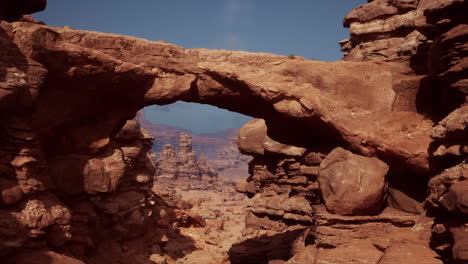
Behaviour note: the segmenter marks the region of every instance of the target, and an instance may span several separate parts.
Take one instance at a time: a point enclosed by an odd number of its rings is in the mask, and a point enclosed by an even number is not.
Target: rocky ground
[[[195,213],[203,219],[206,224],[202,227],[196,227],[192,226],[180,228],[180,233],[193,239],[195,250],[186,254],[182,258],[175,260],[175,263],[185,263],[189,264],[208,263],[206,264],[228,263],[229,256],[228,253],[234,244],[242,240],[242,231],[245,227],[244,217],[248,199],[243,195],[236,192],[233,183],[227,183],[220,182],[213,184],[195,181],[191,182],[174,180],[172,181],[157,181],[153,191],[158,192],[165,191],[192,205],[190,211]]]

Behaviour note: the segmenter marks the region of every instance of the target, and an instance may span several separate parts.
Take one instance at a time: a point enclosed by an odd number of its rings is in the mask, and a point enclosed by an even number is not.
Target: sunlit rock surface
[[[286,261],[290,258],[309,258],[321,263],[378,263],[464,263],[468,261],[466,250],[466,147],[467,37],[466,14],[468,0],[408,1],[374,0],[350,13],[343,23],[350,28],[351,38],[342,42],[345,60],[337,62],[319,62],[270,54],[200,49],[189,50],[163,42],[152,42],[132,37],[46,26],[26,16],[18,22],[22,15],[44,9],[45,1],[21,1],[21,9],[11,4],[0,12],[0,191],[0,255],[18,263],[30,261],[23,249],[32,249],[38,257],[73,263],[145,263],[181,260],[194,246],[193,241],[180,233],[179,226],[204,226],[201,218],[185,210],[182,202],[174,202],[171,193],[158,193],[152,186],[156,169],[150,150],[153,139],[133,119],[139,109],[152,104],[168,104],[179,100],[209,104],[262,119],[248,123],[241,131],[239,141],[241,151],[252,155],[249,178],[238,184],[237,189],[252,198],[247,214],[243,239],[228,251],[230,263],[267,263],[271,261]],[[378,196],[370,208],[385,207],[371,212],[335,214],[328,204],[322,184],[317,180],[330,152],[339,147],[364,159],[377,159],[388,167],[384,185],[379,181]],[[195,161],[185,138],[182,149],[188,163]],[[375,239],[375,230],[389,229],[386,235]],[[326,242],[327,235],[339,237],[339,243]],[[182,166],[183,177],[191,177],[191,171]],[[382,201],[389,192],[393,199],[386,204]],[[174,154],[168,147],[164,154],[170,159]],[[420,216],[422,205],[426,213]],[[348,254],[359,250],[359,255]]]

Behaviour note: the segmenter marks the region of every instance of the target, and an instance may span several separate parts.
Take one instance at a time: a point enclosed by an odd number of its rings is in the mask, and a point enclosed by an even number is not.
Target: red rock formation
[[[352,11],[345,19],[345,25],[350,27],[351,40],[342,42],[347,61],[374,61],[393,71],[393,90],[397,93],[392,107],[393,111],[412,111],[421,113],[436,120],[446,115],[432,130],[433,141],[427,150],[431,157],[431,171],[427,173],[410,173],[407,167],[392,160],[381,156],[390,166],[389,174],[385,176],[386,170],[381,175],[389,180],[388,194],[382,181],[374,194],[370,194],[373,187],[361,188],[365,193],[377,198],[368,200],[376,203],[376,208],[381,207],[383,199],[388,195],[388,205],[398,209],[417,214],[423,214],[422,199],[427,193],[416,190],[424,187],[426,177],[435,177],[429,183],[430,194],[426,204],[429,213],[441,216],[444,231],[435,231],[433,248],[439,246],[450,246],[450,240],[438,238],[454,236],[453,259],[464,264],[464,249],[462,241],[466,241],[466,217],[458,215],[466,189],[457,183],[452,190],[448,188],[457,181],[465,181],[463,170],[466,166],[464,162],[456,164],[466,159],[467,128],[466,105],[462,105],[466,97],[464,81],[467,75],[462,64],[466,53],[464,36],[468,33],[459,23],[463,20],[458,9],[466,9],[466,1],[381,1],[375,0]],[[347,180],[356,176],[360,184],[370,184],[376,172],[363,176],[352,173],[343,181],[339,180],[347,170],[347,163],[354,163],[350,157],[336,161],[322,162],[323,157],[331,151],[333,144],[317,145],[305,151],[298,150],[287,153],[287,151],[304,145],[293,142],[292,146],[279,143],[268,143],[267,133],[276,136],[275,128],[271,123],[266,127],[251,122],[242,128],[239,139],[241,151],[256,156],[251,163],[251,177],[237,187],[239,191],[247,193],[257,199],[268,201],[269,197],[286,193],[293,198],[299,193],[283,186],[280,160],[288,159],[300,163],[294,167],[301,167],[300,172],[286,171],[287,177],[304,177],[308,171],[319,175],[327,172],[316,167],[308,167],[308,160],[326,169],[328,162],[337,168],[330,178],[338,178],[320,183],[320,191],[314,191],[317,185],[312,181],[303,180],[308,201],[313,204],[317,202],[310,194],[317,193],[321,196],[330,212],[346,214],[347,202],[351,207],[368,206],[369,202],[358,202],[360,191],[345,195]],[[337,247],[337,243],[320,245],[320,239],[330,237],[335,241],[341,232],[342,223],[334,225],[333,219],[329,222],[316,222],[315,240],[318,246]],[[416,245],[413,252],[416,263],[435,262],[435,255],[426,249],[420,251]],[[323,259],[320,254],[313,250],[305,251],[297,258],[306,258],[304,264]],[[405,262],[392,252],[403,246],[394,246],[381,260],[387,262]],[[366,172],[365,162],[356,162],[354,171]],[[256,217],[255,221],[247,222],[259,227],[269,222]],[[354,247],[350,244],[331,254],[341,254]],[[343,256],[337,263],[347,263],[358,260]],[[442,168],[457,165],[439,176],[435,176]],[[362,232],[374,232],[361,222]],[[446,72],[450,68],[453,73],[447,73],[454,78],[446,82]],[[452,37],[458,41],[447,41],[444,49],[440,43]],[[385,124],[391,126],[402,121],[395,119]],[[342,233],[345,243],[353,234]],[[315,220],[320,218],[318,214],[322,209],[315,207]],[[331,206],[330,197],[340,197]],[[333,229],[322,233],[326,225]],[[273,217],[277,212],[270,210],[269,214]],[[428,107],[439,103],[443,107]],[[415,178],[403,175],[420,175]],[[383,225],[377,228],[388,231]],[[446,253],[437,251],[449,259]],[[441,64],[455,66],[433,66]],[[306,153],[315,149],[317,153]],[[392,230],[398,230],[399,223]],[[412,137],[412,131],[406,135]],[[250,212],[255,215],[253,207]]]
[[[178,154],[176,155],[173,146],[169,144],[165,145],[164,149],[157,162],[158,168],[156,174],[157,179],[163,178],[168,179],[180,179],[184,181],[197,180],[201,180],[209,182],[216,180],[218,176],[218,172],[214,166],[209,163],[204,155],[197,156],[192,147],[192,137],[184,132],[179,135]]]
[[[44,116],[36,119],[36,126],[47,124],[53,130],[61,126],[63,120],[75,114],[79,120],[101,108],[113,113],[112,120],[125,119],[142,105],[157,103],[162,104],[181,99],[212,104],[249,115],[265,117],[270,126],[274,137],[311,146],[314,140],[329,140],[333,136],[335,142],[341,141],[357,152],[367,155],[377,155],[384,160],[391,156],[415,170],[428,170],[428,157],[426,150],[431,139],[426,135],[431,126],[431,122],[414,113],[400,113],[396,115],[391,111],[394,94],[391,81],[392,73],[379,65],[372,63],[355,63],[345,62],[329,63],[294,60],[281,56],[244,53],[238,53],[226,60],[225,69],[217,69],[219,59],[233,52],[200,50],[186,52],[182,49],[165,43],[153,43],[132,38],[65,29],[54,29],[32,24],[17,24],[15,33],[22,36],[25,51],[30,49],[34,58],[50,68],[48,78],[62,81],[61,85],[96,87],[110,78],[94,66],[93,70],[81,66],[94,65],[99,61],[117,74],[121,80],[112,91],[122,90],[118,93],[103,89],[98,96],[77,90],[72,102],[68,102],[68,110],[58,109],[56,104],[46,102],[54,96],[58,83],[48,83],[48,96],[44,96],[38,106],[41,111],[59,113],[53,122]],[[289,124],[291,131],[302,122],[308,123],[308,129],[316,130],[316,136],[313,140],[305,135],[282,136],[283,123]],[[110,135],[118,121],[100,122],[108,127],[99,130],[101,135],[96,138],[88,138],[84,146]],[[190,72],[165,75],[147,70],[146,66],[156,65],[166,72],[185,69]],[[254,74],[249,68],[261,68],[265,72],[269,71],[277,77],[266,80]],[[52,133],[43,133],[44,141],[50,142],[49,147],[54,149],[53,138],[60,136]],[[197,98],[189,98],[192,81],[198,84]],[[151,57],[145,55],[145,51],[151,53],[164,52],[164,56],[141,63]],[[132,96],[128,97],[124,87],[136,80]],[[79,106],[86,101],[86,113],[76,114],[74,105]],[[117,107],[110,104],[113,100],[125,102],[128,108]],[[290,86],[296,87],[294,98],[285,99],[290,90]],[[31,42],[42,43],[46,46],[27,46]],[[88,78],[97,78],[101,82],[87,83]],[[95,102],[105,96],[109,104]],[[32,36],[43,37],[45,41],[37,41]],[[115,49],[110,49],[104,44],[115,45]],[[334,111],[343,108],[355,110],[349,111]],[[290,81],[295,76],[308,76]],[[69,58],[64,66],[61,58]],[[401,121],[397,124],[392,124],[395,118]],[[351,102],[346,102],[341,98],[350,98]],[[75,51],[69,55],[68,47]],[[95,58],[90,62],[82,58]],[[408,130],[402,133],[401,126]],[[233,69],[239,69],[234,76]],[[355,76],[370,77],[360,79]],[[102,119],[110,118],[103,114]],[[356,117],[360,121],[357,127]],[[253,83],[264,83],[257,86]],[[358,92],[356,86],[363,91]],[[390,132],[393,136],[388,138]]]
[[[375,158],[369,158],[356,155],[341,148],[336,148],[321,162],[318,180],[322,197],[328,211],[335,214],[346,215],[372,215],[381,210],[385,202],[386,184],[385,177],[389,168],[387,164]]]
[[[441,263],[440,257],[447,262],[467,263],[466,243],[465,183],[467,134],[466,123],[466,16],[467,0],[408,1],[375,0],[350,13],[345,22],[351,32],[350,42],[343,42],[347,55],[344,61],[334,63],[303,60],[268,54],[199,49],[188,50],[162,42],[151,42],[131,37],[51,27],[29,22],[0,23],[0,168],[1,205],[0,254],[12,256],[22,247],[62,251],[91,263],[114,263],[142,258],[147,262],[150,252],[158,262],[160,254],[174,252],[174,243],[167,243],[178,234],[170,225],[170,221],[188,222],[159,196],[150,191],[154,169],[149,151],[152,139],[131,120],[142,107],[153,104],[167,104],[180,100],[209,104],[263,119],[250,122],[240,135],[239,144],[244,153],[255,156],[250,165],[251,177],[237,188],[253,197],[247,220],[247,227],[275,230],[264,244],[265,237],[232,248],[232,254],[239,254],[258,249],[255,260],[264,261],[288,258],[292,242],[298,249],[296,236],[303,237],[301,229],[312,226],[315,246],[293,251],[323,262],[411,263]],[[377,158],[389,166],[386,179],[392,190],[392,206],[418,214],[417,204],[426,198],[427,218],[411,215],[389,208],[382,211],[364,210],[364,216],[330,214],[321,203],[328,198],[316,179],[327,166],[320,166],[337,146],[354,153],[345,157],[343,164],[356,162],[359,168],[367,158],[351,158],[355,155]],[[378,201],[370,207],[377,208],[387,193],[379,180],[376,197]],[[354,178],[363,182],[377,176],[359,172]],[[195,159],[185,144],[186,161],[194,163]],[[372,237],[380,230],[386,230],[382,240]],[[115,258],[107,259],[109,248]],[[339,181],[329,184],[344,187]],[[190,172],[183,168],[183,175],[188,176]],[[359,255],[348,254],[363,249]],[[19,13],[11,11],[15,19]]]

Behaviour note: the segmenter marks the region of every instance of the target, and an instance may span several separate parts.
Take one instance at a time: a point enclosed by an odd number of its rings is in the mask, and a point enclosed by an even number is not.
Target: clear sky
[[[48,8],[44,11],[33,15],[51,26],[70,26],[77,29],[89,30],[127,35],[153,40],[163,40],[187,48],[200,48],[225,49],[272,53],[284,55],[294,54],[309,59],[328,61],[336,61],[342,57],[338,42],[349,36],[348,30],[342,27],[342,21],[345,15],[354,8],[368,1],[361,0],[195,0],[48,0]],[[225,111],[226,122],[219,123],[219,108],[204,106],[186,107],[185,117],[182,109],[185,104],[178,103],[168,109],[182,108],[174,111],[161,110],[151,106],[146,113],[151,122],[178,126],[197,132],[213,132],[233,127],[239,127],[244,119]],[[187,115],[195,115],[200,111],[199,118],[217,120],[208,130],[198,128],[200,122],[186,122]],[[159,118],[162,113],[167,116]]]

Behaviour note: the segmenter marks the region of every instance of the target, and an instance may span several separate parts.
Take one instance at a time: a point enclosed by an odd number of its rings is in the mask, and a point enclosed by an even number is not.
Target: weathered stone
[[[458,182],[466,181],[468,178],[468,165],[464,162],[445,170],[431,179],[428,184],[429,194],[426,200],[426,205],[430,206],[434,208],[439,208],[442,206],[442,202],[444,194],[446,194],[450,187]]]
[[[386,195],[386,188],[385,177],[389,167],[383,162],[375,158],[369,158],[357,155],[341,148],[336,148],[326,157],[320,165],[320,170],[318,178],[319,185],[325,205],[330,212],[343,215],[369,215],[378,213],[382,208]]]
[[[443,140],[455,140],[457,139],[465,141],[464,143],[467,144],[466,140],[468,137],[468,130],[466,129],[468,125],[468,104],[466,104],[458,108],[451,113],[445,118],[441,121],[433,128],[432,137],[436,139]]]
[[[1,2],[0,7],[0,20],[4,20],[12,22],[13,21],[17,21],[21,19],[22,15],[24,15],[42,11],[46,8],[47,2],[46,0],[16,0],[14,1],[10,0],[6,0]]]
[[[39,250],[28,250],[9,258],[6,262],[6,264],[41,264],[45,263],[52,264],[84,264],[84,262],[74,258],[64,255],[59,254],[53,251]]]
[[[406,230],[407,233],[412,233],[412,229],[416,224],[418,220],[418,215],[410,214],[388,207],[381,214],[374,216],[344,216],[328,213],[324,207],[317,205],[313,207],[315,214],[316,227],[314,232],[315,242],[319,247],[336,247],[357,240],[367,239],[379,237],[383,237],[390,233],[400,230]]]
[[[114,150],[114,151],[105,155],[101,157],[88,160],[83,170],[84,177],[83,179],[85,191],[91,194],[94,194],[100,192],[104,193],[116,190],[121,182],[124,175],[126,166],[123,160],[123,156],[121,150]]]
[[[129,37],[45,26],[34,22],[1,23],[0,108],[3,114],[0,123],[0,177],[17,181],[23,196],[7,187],[7,195],[1,194],[4,201],[13,197],[7,213],[2,214],[0,251],[7,252],[22,246],[59,248],[87,257],[85,249],[94,245],[103,256],[128,256],[133,250],[124,249],[116,241],[105,243],[98,238],[113,236],[120,241],[128,241],[127,237],[138,237],[155,225],[151,216],[162,203],[148,190],[154,170],[148,153],[152,140],[131,124],[122,130],[126,121],[134,117],[139,108],[153,104],[166,104],[179,100],[209,104],[267,120],[241,148],[256,156],[250,167],[252,175],[244,189],[260,200],[249,216],[250,224],[285,232],[290,224],[310,225],[314,218],[311,204],[320,203],[313,172],[301,169],[302,165],[328,167],[330,154],[322,161],[322,154],[309,159],[307,153],[328,153],[339,145],[357,154],[381,159],[391,167],[391,178],[403,172],[424,179],[464,159],[466,140],[464,107],[457,110],[466,100],[466,43],[467,27],[463,23],[468,1],[434,0],[374,0],[352,12],[345,21],[351,32],[351,38],[343,43],[347,61],[333,63],[303,60],[268,54],[202,49],[187,50],[164,42],[152,42]],[[466,178],[466,163],[462,163],[431,178],[429,185],[430,195],[427,200],[428,209],[443,220],[462,221],[464,203],[463,188],[457,189]],[[413,221],[402,222],[397,211],[391,216],[331,216],[316,229],[336,235],[334,241],[355,240],[395,228],[407,232]],[[355,180],[376,166],[375,180],[368,186],[359,182],[357,190],[372,194],[363,198],[357,191],[339,199],[350,214],[376,213],[384,203],[386,166],[376,159],[361,174],[357,165],[349,175]],[[385,250],[381,263],[423,262],[436,263],[433,252],[415,239],[407,244],[393,241],[372,242],[380,253]],[[339,261],[373,261],[377,251],[366,241],[354,241],[347,245],[343,243],[321,256]],[[466,263],[463,235],[451,228],[454,242],[453,260]],[[8,20],[16,20],[32,2],[17,1],[22,8],[0,8],[0,18],[8,11]],[[168,251],[175,252],[180,249],[168,230],[156,234]],[[74,212],[73,248],[64,245],[68,225],[66,211]],[[198,160],[185,141],[184,159],[192,168]],[[8,215],[22,222],[17,228],[26,227],[31,238],[22,239]],[[42,193],[53,196],[59,192],[71,210],[52,199],[39,199]],[[261,249],[257,263],[280,258],[275,254],[265,257],[267,250]],[[441,156],[433,152],[441,147],[461,146],[458,152],[441,150]],[[320,187],[327,206],[331,208],[328,193],[321,182]],[[288,239],[278,239],[277,248],[286,249]],[[141,246],[144,255],[161,254]],[[190,177],[189,167],[180,169],[184,177]],[[444,120],[433,130],[433,120]],[[56,191],[49,178],[49,171],[57,187]],[[190,218],[179,216],[183,225]],[[347,231],[338,230],[342,222]],[[337,239],[339,231],[346,234]],[[348,254],[353,249],[360,254]],[[357,160],[372,159],[358,156]],[[137,257],[136,262],[148,260]]]
[[[318,248],[314,245],[309,245],[296,254],[289,260],[285,263],[288,264],[303,264],[316,263]]]
[[[383,253],[379,250],[371,243],[367,241],[356,241],[358,242],[351,243],[347,245],[343,245],[333,249],[324,249],[317,257],[316,263],[321,264],[333,263],[340,264],[357,263],[361,263],[378,264],[382,257]]]
[[[417,264],[422,264],[426,263],[433,264],[443,264],[442,260],[440,260],[435,252],[430,249],[428,245],[419,244],[412,242],[406,242],[402,242],[393,244],[385,250],[385,253],[379,263],[386,264],[406,263],[409,262]]]
[[[22,199],[23,195],[23,193],[16,180],[12,180],[0,178],[0,193],[2,200],[1,199],[1,204],[8,205],[12,205],[18,202]]]
[[[424,210],[422,203],[415,200],[404,193],[396,189],[390,187],[389,186],[388,191],[387,203],[394,208],[407,212],[417,214],[421,214],[425,211]]]
[[[451,228],[450,230],[452,234],[454,242],[452,249],[452,253],[454,261],[455,261],[462,264],[468,263],[468,223],[464,223],[466,224],[460,226]]]
[[[440,201],[443,206],[450,212],[455,212],[464,214],[468,214],[468,180],[464,180],[466,181],[462,181],[454,183],[442,197]]]
[[[291,197],[287,194],[280,195],[269,197],[265,197],[257,196],[252,199],[251,204],[251,211],[256,214],[261,215],[269,215],[273,216],[280,217],[286,220],[293,220],[303,222],[313,222],[313,211],[309,201],[303,197],[299,197],[295,196]]]

